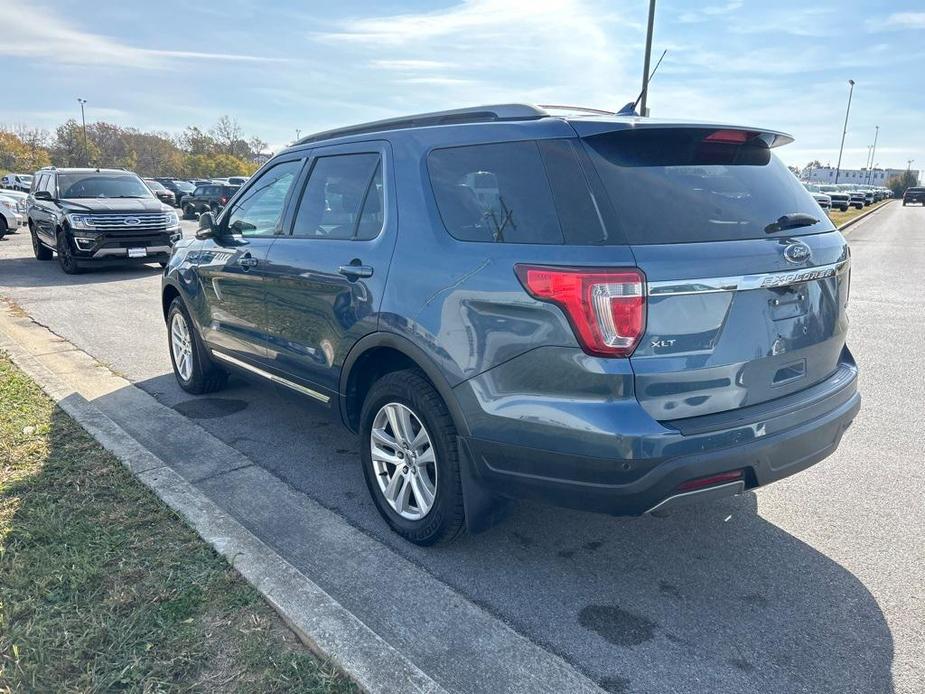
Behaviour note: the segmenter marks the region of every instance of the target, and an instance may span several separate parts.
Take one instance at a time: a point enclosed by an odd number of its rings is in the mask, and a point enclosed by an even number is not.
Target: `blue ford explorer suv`
[[[780,132],[748,127],[665,121],[584,110],[500,105],[420,115],[340,129],[304,138],[266,164],[216,217],[204,213],[197,237],[177,243],[163,279],[163,306],[176,378],[192,394],[218,390],[232,372],[274,382],[315,402],[361,436],[361,461],[370,493],[389,526],[413,543],[430,544],[485,527],[499,498],[530,498],[618,515],[665,512],[682,503],[734,494],[795,474],[831,454],[860,408],[856,365],[846,345],[850,258],[847,242],[772,150],[792,140]]]

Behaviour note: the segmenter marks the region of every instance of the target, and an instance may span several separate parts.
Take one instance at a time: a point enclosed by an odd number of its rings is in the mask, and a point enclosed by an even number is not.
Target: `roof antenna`
[[[644,93],[647,89],[649,84],[654,76],[663,59],[667,53],[667,49],[665,49],[656,64],[649,76],[646,83],[634,102],[627,103],[617,114],[622,116],[641,115],[636,112],[636,108]]]

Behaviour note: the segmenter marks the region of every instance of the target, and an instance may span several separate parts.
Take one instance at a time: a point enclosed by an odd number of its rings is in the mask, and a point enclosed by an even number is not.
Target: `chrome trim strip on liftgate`
[[[211,354],[219,359],[239,367],[267,379],[325,403],[329,401],[330,397],[311,389],[251,365],[221,352],[211,349]]]
[[[749,275],[679,280],[656,281],[647,283],[647,295],[652,297],[738,291],[765,288],[782,287],[837,276],[848,269],[850,261],[846,259],[832,264],[801,269]]]

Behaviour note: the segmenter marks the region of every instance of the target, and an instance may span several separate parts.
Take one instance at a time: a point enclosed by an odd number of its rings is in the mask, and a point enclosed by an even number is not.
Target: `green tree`
[[[47,150],[33,142],[24,142],[16,133],[5,131],[0,131],[0,169],[7,171],[30,173],[42,167],[50,164],[50,158]]]
[[[74,119],[70,119],[56,129],[55,137],[51,152],[52,163],[61,167],[68,167],[87,166],[99,160],[99,152],[94,142],[89,141],[89,127],[88,131],[88,140],[86,150],[84,145],[83,128]]]
[[[889,179],[886,186],[893,192],[894,197],[898,198],[901,197],[907,188],[918,185],[918,178],[915,172],[907,170],[899,176],[895,176]]]

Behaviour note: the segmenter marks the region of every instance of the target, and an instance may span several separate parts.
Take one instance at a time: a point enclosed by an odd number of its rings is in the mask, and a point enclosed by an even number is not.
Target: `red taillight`
[[[639,269],[590,269],[516,265],[515,270],[523,286],[533,297],[556,304],[564,310],[583,349],[591,355],[610,357],[627,357],[632,353],[644,333],[645,325],[645,277]]]
[[[743,470],[736,470],[722,473],[685,482],[677,487],[677,491],[682,492],[695,491],[707,487],[742,479],[743,475]]]

